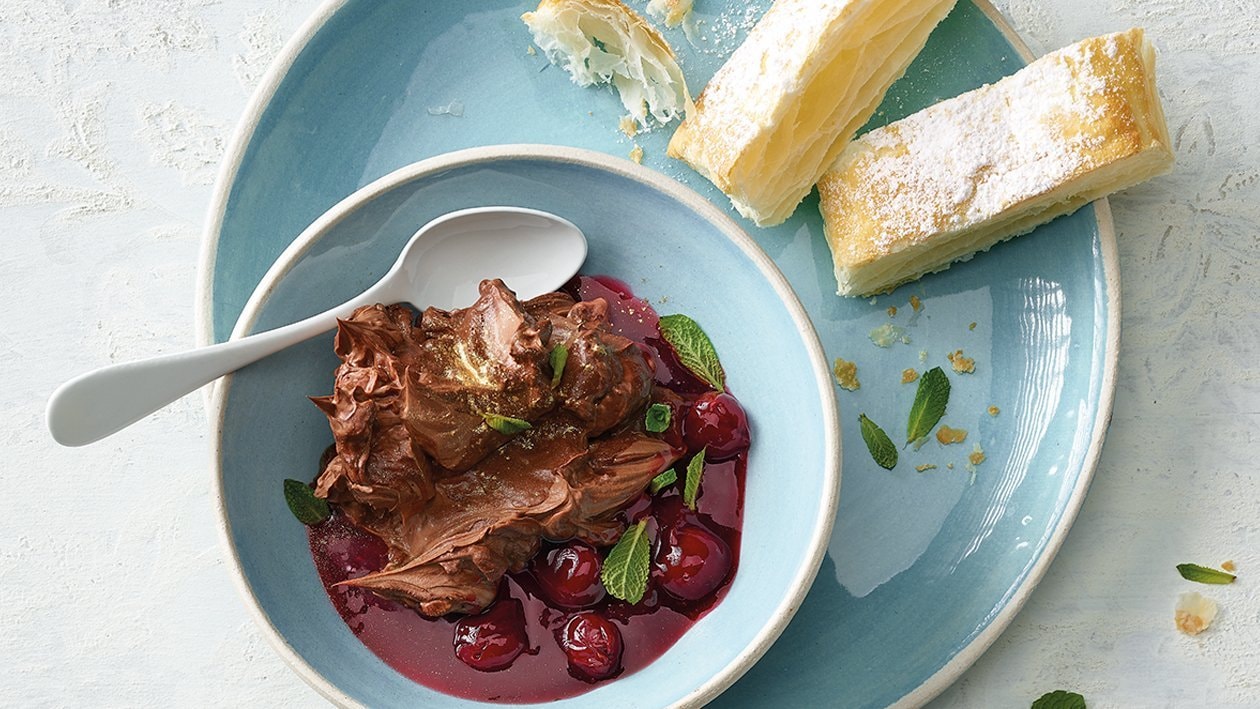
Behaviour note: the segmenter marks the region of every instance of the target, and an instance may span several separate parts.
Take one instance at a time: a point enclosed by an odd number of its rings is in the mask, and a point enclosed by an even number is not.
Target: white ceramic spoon
[[[410,239],[392,268],[380,281],[349,302],[293,324],[240,339],[183,352],[109,366],[80,375],[59,387],[49,399],[46,417],[51,436],[62,445],[79,447],[117,432],[167,404],[236,369],[334,328],[338,318],[346,318],[357,308],[366,304],[407,302],[419,308],[434,306],[446,309],[470,305],[478,296],[478,284],[485,278],[500,278],[524,300],[557,289],[573,276],[586,258],[587,244],[583,233],[573,224],[547,212],[513,207],[484,207],[453,212],[428,222]]]

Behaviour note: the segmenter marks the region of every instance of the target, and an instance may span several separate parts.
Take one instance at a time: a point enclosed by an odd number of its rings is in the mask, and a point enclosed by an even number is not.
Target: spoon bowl
[[[587,242],[581,230],[569,221],[543,211],[517,207],[498,206],[463,209],[433,219],[418,230],[405,245],[393,267],[378,282],[341,305],[283,327],[231,341],[179,353],[105,367],[81,375],[60,386],[50,397],[45,418],[54,440],[65,446],[81,446],[106,437],[218,378],[276,352],[330,330],[359,307],[369,304],[407,302],[420,309],[433,306],[448,310],[474,302],[481,280],[499,277],[524,300],[557,289],[576,274],[587,255]]]

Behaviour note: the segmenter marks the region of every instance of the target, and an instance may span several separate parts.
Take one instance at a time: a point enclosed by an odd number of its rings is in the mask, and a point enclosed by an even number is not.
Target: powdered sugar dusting
[[[981,222],[1030,197],[1046,193],[1078,173],[1095,167],[1091,153],[1105,137],[1087,127],[1102,116],[1100,97],[1108,90],[1111,63],[1095,61],[1098,52],[1114,58],[1119,52],[1116,35],[1076,44],[1048,55],[1006,79],[951,99],[866,135],[850,147],[838,162],[837,171],[856,171],[864,177],[860,184],[845,187],[862,191],[861,197],[876,233],[876,249],[884,253],[900,238],[961,229]],[[1068,126],[1085,126],[1079,132]]]

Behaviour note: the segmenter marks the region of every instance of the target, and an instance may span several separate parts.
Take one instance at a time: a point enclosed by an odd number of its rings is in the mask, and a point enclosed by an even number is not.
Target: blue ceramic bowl
[[[687,188],[631,162],[588,151],[541,146],[507,146],[454,152],[405,167],[356,192],[307,228],[270,269],[244,310],[233,337],[280,326],[345,301],[379,279],[417,228],[440,214],[474,206],[515,205],[547,210],[573,221],[589,236],[590,252],[583,273],[616,275],[665,312],[684,312],[703,324],[721,356],[730,387],[747,409],[755,438],[749,461],[740,565],[727,597],[649,668],[601,685],[558,706],[692,706],[711,700],[751,666],[783,630],[810,586],[826,548],[839,494],[840,443],[833,389],[820,345],[799,301],[770,259],[727,216]],[[313,565],[304,529],[290,514],[281,495],[283,478],[313,478],[321,451],[332,441],[325,419],[305,396],[329,392],[336,362],[330,333],[237,372],[216,389],[212,417],[221,522],[242,592],[268,638],[295,670],[326,697],[342,705],[459,707],[475,704],[419,686],[384,664],[351,634],[328,600]]]

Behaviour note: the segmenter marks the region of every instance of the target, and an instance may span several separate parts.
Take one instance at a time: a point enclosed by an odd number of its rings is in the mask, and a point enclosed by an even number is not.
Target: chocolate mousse
[[[316,494],[337,504],[355,524],[381,539],[388,548],[388,563],[380,571],[342,582],[398,599],[428,616],[482,611],[494,601],[503,574],[522,570],[544,540],[578,539],[600,547],[614,543],[624,529],[616,514],[642,493],[649,482],[687,451],[643,430],[644,410],[652,400],[670,400],[672,392],[653,388],[653,366],[636,343],[611,331],[606,300],[577,301],[560,292],[522,302],[499,280],[482,282],[478,301],[468,309],[445,311],[430,307],[417,319],[406,305],[367,305],[340,323],[334,347],[340,359],[333,395],[311,399],[329,418],[336,448],[317,481]],[[568,357],[557,379],[552,352],[562,346]]]

